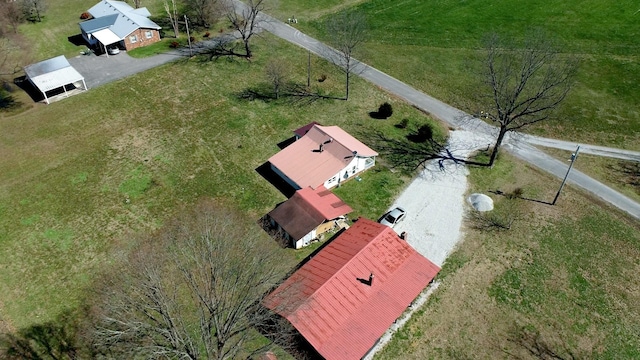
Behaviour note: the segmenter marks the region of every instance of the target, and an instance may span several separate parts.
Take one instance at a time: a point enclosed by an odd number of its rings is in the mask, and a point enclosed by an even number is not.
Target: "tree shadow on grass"
[[[607,168],[610,169],[611,173],[615,178],[618,181],[628,185],[635,189],[637,193],[640,193],[640,163],[632,161],[618,161],[611,164],[607,165]]]
[[[63,313],[57,320],[41,324],[34,325],[20,330],[15,333],[9,333],[0,335],[0,358],[9,360],[18,359],[73,359],[78,358],[79,348],[77,337],[77,329],[75,321],[70,313]]]

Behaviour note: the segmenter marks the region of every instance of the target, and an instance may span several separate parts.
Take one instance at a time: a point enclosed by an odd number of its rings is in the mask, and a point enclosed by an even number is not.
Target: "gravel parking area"
[[[432,162],[403,192],[397,199],[390,209],[399,206],[405,209],[407,213],[405,219],[396,225],[395,229],[398,233],[407,232],[408,236],[408,242],[420,253],[439,266],[442,266],[446,259],[461,239],[461,229],[466,203],[464,196],[467,189],[467,179],[468,171],[465,166],[451,162],[446,162],[442,170],[437,162]],[[488,144],[492,142],[488,136],[476,134],[470,131],[458,130],[450,133],[450,147],[454,155],[465,158],[475,150],[486,148]]]

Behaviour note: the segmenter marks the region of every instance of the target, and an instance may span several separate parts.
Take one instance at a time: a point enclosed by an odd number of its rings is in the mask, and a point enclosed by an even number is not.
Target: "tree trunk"
[[[348,100],[349,96],[349,91],[350,75],[350,71],[348,67],[347,66],[346,77],[346,93],[345,100]],[[346,65],[349,66],[349,65],[350,64]]]
[[[247,40],[244,40],[244,44],[246,56],[247,59],[250,59],[252,56],[252,54],[250,46],[248,38]]]
[[[501,126],[500,129],[496,142],[493,148],[489,162],[487,165],[490,167],[492,167],[497,157],[499,149],[502,143],[507,132],[507,130],[506,126]]]
[[[307,89],[311,88],[310,87],[310,80],[311,62],[311,53],[309,49],[308,54],[307,72]]]

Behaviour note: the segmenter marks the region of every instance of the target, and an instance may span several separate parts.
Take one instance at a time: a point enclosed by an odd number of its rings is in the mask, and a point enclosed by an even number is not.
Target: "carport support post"
[[[554,199],[551,205],[555,205],[564,186],[571,170],[575,161],[577,158],[580,148],[578,144],[576,151],[572,154],[571,158],[571,162],[569,166],[566,174]]]

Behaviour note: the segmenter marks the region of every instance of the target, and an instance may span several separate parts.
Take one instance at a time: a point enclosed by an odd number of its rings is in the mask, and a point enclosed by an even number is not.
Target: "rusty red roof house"
[[[375,157],[379,154],[371,149],[337,126],[321,126],[315,123],[307,130],[310,124],[299,129],[294,132],[299,139],[270,158],[269,161],[273,170],[288,183],[296,189],[302,189],[310,187],[314,190],[321,186],[329,189],[365,170],[375,165]]]
[[[337,237],[316,255],[288,278],[283,284],[266,297],[263,304],[287,319],[317,352],[327,360],[339,360],[360,359],[366,355],[384,333],[438,273],[439,267],[418,253],[389,227],[367,219],[361,218],[350,228]]]
[[[299,190],[288,200],[277,207],[268,214],[271,222],[271,226],[276,227],[284,233],[283,235],[286,240],[290,241],[292,246],[297,249],[309,245],[311,241],[315,239],[320,235],[339,226],[338,220],[353,210],[337,196],[321,186],[314,190],[309,187]]]

